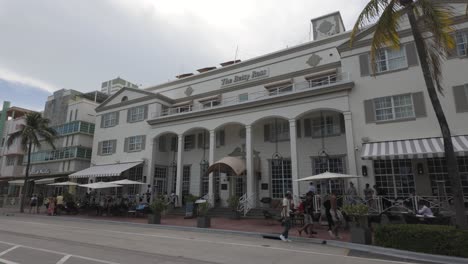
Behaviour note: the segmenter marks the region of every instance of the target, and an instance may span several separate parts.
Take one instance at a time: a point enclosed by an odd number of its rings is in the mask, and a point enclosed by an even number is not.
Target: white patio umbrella
[[[140,182],[136,181],[128,180],[129,179],[125,179],[123,180],[108,182],[108,183],[120,185],[144,185],[145,183]]]
[[[62,182],[56,183],[48,184],[46,185],[53,186],[77,186],[80,184],[73,182],[67,181],[66,182]]]
[[[345,174],[333,173],[326,171],[328,172],[326,172],[319,174],[310,176],[296,180],[297,181],[315,181],[328,180],[329,186],[330,191],[331,189],[331,180],[338,179],[345,179],[360,178],[363,176],[351,175]]]
[[[107,182],[95,182],[97,183],[93,183],[80,185],[78,186],[92,189],[99,189],[110,188],[123,187],[120,185],[114,184]]]

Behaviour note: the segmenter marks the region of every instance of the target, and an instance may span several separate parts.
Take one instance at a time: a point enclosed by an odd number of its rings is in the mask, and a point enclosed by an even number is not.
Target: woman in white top
[[[419,208],[417,216],[422,217],[434,217],[432,210],[428,207],[427,207],[425,202],[423,201],[419,201],[418,205],[420,206],[420,210]]]

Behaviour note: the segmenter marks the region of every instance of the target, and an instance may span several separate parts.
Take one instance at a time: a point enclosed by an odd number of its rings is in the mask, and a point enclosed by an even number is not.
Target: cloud
[[[36,89],[40,89],[48,92],[52,92],[58,89],[53,85],[41,80],[19,74],[8,70],[0,66],[0,79],[2,79],[9,82],[20,84],[19,87],[23,85],[31,87],[35,87]]]

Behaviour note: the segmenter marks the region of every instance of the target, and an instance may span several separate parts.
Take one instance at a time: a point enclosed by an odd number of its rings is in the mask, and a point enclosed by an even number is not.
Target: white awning
[[[33,181],[36,183],[34,184],[47,184],[54,183],[56,179],[60,178],[59,177],[55,177],[53,178],[46,178]]]
[[[383,142],[367,143],[363,144],[363,149],[361,158],[366,160],[385,159],[404,159],[421,158],[444,157],[444,146],[442,137],[434,138],[414,139],[391,141]],[[452,136],[452,141],[456,156],[468,156],[468,138],[467,134],[462,136]]]
[[[344,179],[359,178],[362,176],[358,176],[343,174],[327,172],[325,172],[320,174],[310,176],[296,180],[297,181],[312,181],[327,180],[340,179]]]
[[[219,170],[223,172],[232,172],[236,175],[238,176],[242,174],[246,169],[245,160],[243,160],[237,157],[225,157],[210,166],[207,171],[207,173],[210,173]]]
[[[16,180],[8,181],[9,185],[12,185],[23,186],[24,182],[24,178],[23,180]]]
[[[69,175],[69,178],[78,178],[99,177],[116,176],[120,176],[122,172],[123,172],[142,163],[142,161],[138,162],[120,163],[116,164],[100,165],[94,166],[84,170]]]

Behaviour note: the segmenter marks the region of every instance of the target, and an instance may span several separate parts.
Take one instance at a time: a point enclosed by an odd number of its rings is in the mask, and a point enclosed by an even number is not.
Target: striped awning
[[[129,169],[138,165],[142,164],[142,160],[138,162],[133,162],[113,164],[101,165],[94,166],[77,172],[70,175],[69,174],[69,178],[80,178],[99,177],[116,176],[120,176],[122,172],[123,172]]]
[[[385,159],[402,159],[421,158],[444,157],[444,146],[442,137],[438,137],[434,138],[413,139],[392,141],[369,143],[364,143],[361,158],[366,160]],[[468,156],[468,135],[463,135],[461,136],[452,136],[452,140],[455,152],[457,156]]]

